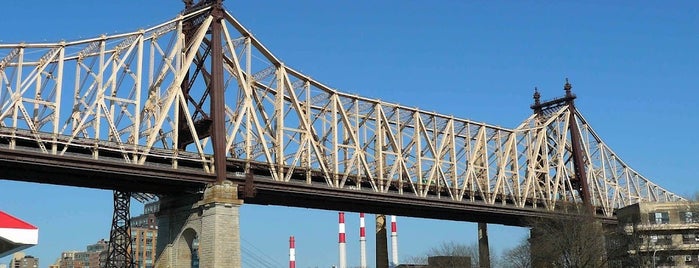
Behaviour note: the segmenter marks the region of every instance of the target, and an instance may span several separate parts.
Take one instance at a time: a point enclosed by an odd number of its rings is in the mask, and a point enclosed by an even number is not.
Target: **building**
[[[130,222],[132,227],[139,227],[146,228],[157,229],[157,219],[156,214],[159,210],[159,202],[155,201],[157,202],[153,202],[145,204],[143,214],[131,218]]]
[[[131,227],[132,242],[132,255],[136,268],[153,268],[155,261],[155,255],[157,235],[157,228]]]
[[[83,268],[86,266],[85,265],[81,259],[75,257],[80,255],[81,251],[66,251],[61,254],[61,257],[58,264],[60,268]]]
[[[624,267],[639,267],[643,266],[666,267],[699,267],[699,202],[676,202],[674,203],[639,203],[625,207],[617,211],[617,216],[622,236],[619,241],[622,249],[626,251],[626,256],[619,263]]]
[[[10,262],[10,268],[38,268],[39,266],[39,259],[29,255],[25,255],[23,252],[16,252],[18,253],[14,253],[12,258]]]
[[[103,266],[101,265],[104,261],[105,255],[108,248],[108,243],[103,239],[101,239],[94,244],[88,245],[84,254],[81,254],[82,258],[81,259],[84,265],[86,264],[85,268],[99,268]]]
[[[101,268],[104,261],[104,255],[106,252],[108,246],[108,242],[102,239],[94,244],[88,245],[86,251],[67,251],[62,253],[60,258],[52,265],[49,267],[58,268]]]
[[[394,268],[458,268],[471,268],[471,258],[467,256],[429,256],[427,260],[427,264],[400,264]]]
[[[159,202],[156,201],[145,205],[143,214],[131,219],[132,254],[135,265],[138,268],[151,268],[154,266],[156,249],[157,235],[158,230],[156,214],[159,210]]]

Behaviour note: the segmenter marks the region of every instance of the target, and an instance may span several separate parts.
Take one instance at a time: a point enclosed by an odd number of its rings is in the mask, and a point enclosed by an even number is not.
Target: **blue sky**
[[[340,90],[507,127],[513,127],[530,115],[532,90],[537,85],[545,99],[561,95],[564,78],[569,77],[578,96],[576,104],[601,137],[625,162],[650,179],[675,193],[690,196],[697,192],[697,133],[699,120],[697,75],[699,71],[699,7],[694,1],[580,1],[384,1],[230,1],[224,4],[259,40],[288,65]],[[182,8],[181,1],[11,1],[2,5],[0,43],[71,40],[133,30],[153,25],[175,16]],[[65,250],[84,250],[86,245],[108,236],[112,202],[111,191],[23,183],[1,180],[0,209],[40,226],[40,244],[26,252],[40,258],[42,267],[49,265]],[[268,257],[281,268],[287,265],[288,235],[295,235],[297,243],[297,266],[302,267],[329,267],[337,262],[337,212],[295,208],[243,205],[241,224],[245,263],[254,264],[253,255]],[[420,254],[444,241],[462,241],[469,244],[476,240],[476,224],[399,217],[400,255],[402,259]],[[525,229],[491,225],[491,244],[498,253],[513,246],[526,236]],[[347,213],[348,258],[350,266],[358,265],[358,215]],[[367,233],[373,233],[373,220],[367,219]],[[373,252],[373,237],[368,236],[369,252]]]

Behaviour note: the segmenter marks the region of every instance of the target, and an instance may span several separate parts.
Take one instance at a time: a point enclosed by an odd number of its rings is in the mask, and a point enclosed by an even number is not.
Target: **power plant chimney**
[[[345,225],[344,212],[339,212],[339,264],[339,268],[346,268],[346,250],[345,229]]]
[[[360,268],[367,268],[366,257],[366,246],[365,227],[365,220],[364,213],[360,213]]]
[[[398,255],[398,250],[397,231],[396,216],[391,216],[391,239],[392,259],[392,266],[394,267],[398,265],[399,264]]]
[[[289,243],[289,268],[295,268],[295,241],[294,236],[290,236]]]

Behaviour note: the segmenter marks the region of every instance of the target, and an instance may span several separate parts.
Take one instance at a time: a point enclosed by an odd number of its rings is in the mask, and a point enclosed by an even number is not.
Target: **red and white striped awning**
[[[38,242],[38,228],[30,224],[8,214],[0,210],[0,258],[4,257],[13,253],[20,251],[37,244]]]

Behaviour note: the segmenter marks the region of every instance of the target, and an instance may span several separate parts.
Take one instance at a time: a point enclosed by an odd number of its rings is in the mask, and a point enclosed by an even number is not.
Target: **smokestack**
[[[295,268],[295,241],[294,236],[290,236],[289,243],[289,268]]]
[[[339,212],[339,264],[339,268],[346,268],[346,250],[345,229],[345,225],[344,212]]]
[[[364,213],[360,213],[360,268],[367,268],[366,257],[366,246],[365,227],[365,222]]]
[[[391,239],[392,259],[392,263],[394,267],[398,265],[399,264],[398,255],[398,250],[397,231],[396,216],[391,216]]]

